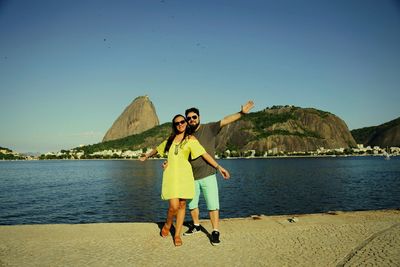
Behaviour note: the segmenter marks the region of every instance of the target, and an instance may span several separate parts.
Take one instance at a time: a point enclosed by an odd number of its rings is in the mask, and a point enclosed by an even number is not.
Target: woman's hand
[[[143,162],[144,161],[148,159],[146,158],[148,158],[146,154],[142,154],[139,158],[139,160]]]

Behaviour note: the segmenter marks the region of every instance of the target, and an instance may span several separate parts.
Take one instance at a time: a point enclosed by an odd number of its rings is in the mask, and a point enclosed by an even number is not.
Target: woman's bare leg
[[[186,206],[186,199],[179,199],[179,208],[177,213],[176,224],[176,229],[175,236],[180,236],[181,231],[183,224],[185,216]]]
[[[169,207],[168,209],[166,222],[165,224],[168,229],[172,226],[173,220],[176,215],[177,215],[179,208],[179,199],[170,199],[169,202]]]

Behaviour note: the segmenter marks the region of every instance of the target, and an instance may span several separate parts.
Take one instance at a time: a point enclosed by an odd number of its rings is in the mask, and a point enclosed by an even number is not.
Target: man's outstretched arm
[[[245,114],[249,113],[250,111],[254,106],[254,102],[252,101],[248,101],[248,102],[241,106],[241,108],[240,112],[235,113],[227,116],[222,119],[220,123],[221,128],[241,118],[242,115]]]

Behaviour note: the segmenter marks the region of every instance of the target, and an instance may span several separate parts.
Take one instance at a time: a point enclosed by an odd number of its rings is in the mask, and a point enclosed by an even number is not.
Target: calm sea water
[[[162,170],[160,159],[141,162],[133,160],[125,161],[115,160],[86,160],[82,161],[14,161],[0,162],[0,225],[64,223],[124,222],[159,222],[165,219],[168,202],[160,200]],[[268,215],[324,212],[332,210],[361,210],[395,208],[400,208],[400,157],[385,160],[381,157],[348,157],[346,158],[300,158],[219,160],[221,164],[231,172],[232,179],[224,180],[218,175],[221,207],[221,218],[236,217],[244,217],[255,214],[264,214]],[[208,218],[204,201],[201,197],[201,218]]]

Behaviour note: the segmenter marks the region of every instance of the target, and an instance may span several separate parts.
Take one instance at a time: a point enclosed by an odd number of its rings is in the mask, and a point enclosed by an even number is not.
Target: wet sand
[[[209,221],[202,221],[204,231],[195,235],[182,237],[183,247],[174,247],[172,237],[163,238],[159,236],[161,223],[112,223],[108,224],[42,225],[0,226],[0,266],[169,266],[173,265],[210,266],[400,266],[400,210],[383,210],[383,211],[337,212],[330,214],[319,214],[276,216],[254,216],[250,218],[224,219],[220,222],[221,242],[220,246],[212,246],[207,235],[212,230]],[[288,221],[294,217],[293,223]]]

